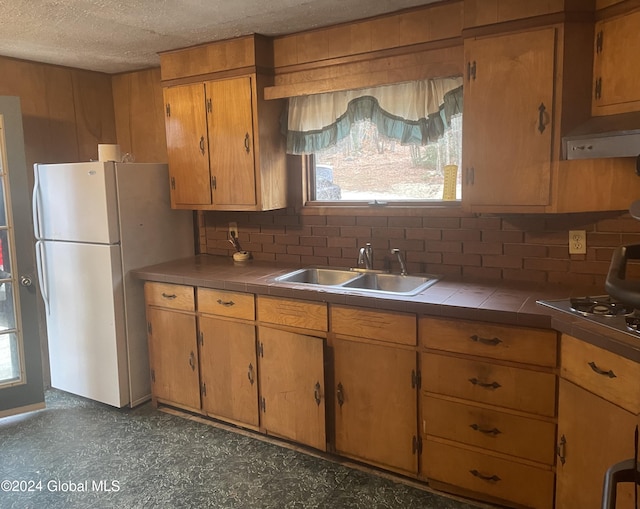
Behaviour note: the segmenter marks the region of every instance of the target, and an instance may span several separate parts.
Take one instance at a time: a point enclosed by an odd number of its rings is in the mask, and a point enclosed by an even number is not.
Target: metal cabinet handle
[[[556,453],[559,458],[560,462],[564,465],[566,461],[565,452],[566,440],[566,436],[562,435],[556,449]]]
[[[472,378],[468,380],[474,385],[487,389],[494,390],[501,387],[501,386],[502,385],[495,381],[491,383],[488,383],[482,382],[476,378]]]
[[[616,378],[616,374],[611,370],[605,371],[598,367],[595,362],[592,361],[588,363],[588,364],[592,370],[596,373],[600,375],[607,376],[610,378]]]
[[[483,428],[479,425],[475,423],[470,425],[470,427],[476,431],[477,431],[486,435],[491,435],[496,436],[502,433],[499,429],[495,428],[489,429]]]
[[[251,385],[255,384],[254,383],[254,369],[251,363],[250,362],[248,369],[248,379]]]
[[[246,133],[244,140],[244,146],[247,153],[251,152],[250,151],[250,138],[249,133]]]
[[[172,300],[178,297],[177,296],[176,294],[170,294],[162,293],[162,297],[166,299]]]
[[[474,469],[469,471],[472,475],[478,478],[488,482],[497,482],[501,480],[500,476],[495,475],[487,476],[482,474],[477,470]]]
[[[200,139],[199,146],[201,154],[202,155],[204,156],[205,152],[205,140],[203,135]]]
[[[315,385],[314,390],[314,398],[318,406],[320,405],[321,401],[321,386],[319,382],[318,381]]]
[[[488,338],[484,338],[477,335],[472,335],[474,336],[469,336],[472,341],[486,345],[492,346],[496,346],[503,341],[496,337],[490,339]]]
[[[545,116],[546,108],[544,104],[542,102],[538,108],[539,114],[539,120],[538,129],[541,134],[543,133],[546,127],[545,124]]]
[[[28,275],[21,275],[20,278],[20,285],[24,287],[29,287],[33,285],[32,277]]]
[[[189,364],[193,372],[194,370],[195,372],[195,355],[193,351],[190,352],[189,360]]]
[[[217,302],[219,304],[223,306],[228,307],[235,305],[235,302],[233,301],[223,301],[222,299],[218,299]]]
[[[344,403],[344,399],[343,386],[340,382],[337,386],[337,390],[336,394],[338,403],[340,407],[342,407]]]

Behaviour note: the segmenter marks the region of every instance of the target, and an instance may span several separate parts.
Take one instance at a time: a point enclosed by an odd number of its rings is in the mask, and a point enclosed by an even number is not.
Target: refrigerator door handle
[[[36,262],[38,281],[45,307],[46,315],[49,316],[49,300],[46,276],[46,266],[44,252],[44,244],[40,239],[36,243]]]
[[[34,235],[37,240],[41,238],[40,230],[41,232],[41,224],[39,214],[39,190],[40,186],[38,165],[34,163],[34,185],[32,197],[32,211],[34,227]]]

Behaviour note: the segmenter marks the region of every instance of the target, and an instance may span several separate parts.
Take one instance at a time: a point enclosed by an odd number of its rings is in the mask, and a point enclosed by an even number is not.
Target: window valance
[[[462,77],[415,81],[364,89],[328,93],[290,98],[285,128],[287,139],[287,152],[291,154],[309,154],[331,146],[347,136],[354,122],[364,119],[371,119],[376,125],[380,133],[403,144],[425,145],[440,138],[448,127],[452,116],[462,111]]]

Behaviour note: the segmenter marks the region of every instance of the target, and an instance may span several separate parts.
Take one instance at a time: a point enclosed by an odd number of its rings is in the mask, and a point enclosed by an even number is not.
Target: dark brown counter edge
[[[571,296],[603,294],[603,289],[511,281],[458,279],[446,277],[416,296],[395,296],[363,295],[340,289],[325,291],[306,285],[285,284],[277,282],[274,278],[302,266],[250,260],[245,262],[234,262],[231,257],[207,255],[190,257],[150,266],[131,271],[131,276],[140,280],[161,282],[315,301],[450,318],[490,322],[527,327],[555,329],[640,363],[640,337],[616,331],[569,314],[558,312],[536,304],[537,300],[563,299]]]

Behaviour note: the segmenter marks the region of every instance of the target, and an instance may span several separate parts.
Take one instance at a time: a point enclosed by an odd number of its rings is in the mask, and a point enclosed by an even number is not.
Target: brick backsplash
[[[374,249],[374,268],[398,270],[396,261],[388,252],[397,247],[405,253],[409,271],[447,275],[601,286],[604,282],[613,249],[622,244],[640,243],[640,223],[625,212],[591,213],[552,215],[474,215],[451,209],[406,216],[364,215],[314,215],[298,214],[293,208],[269,212],[200,212],[200,252],[217,255],[232,255],[233,249],[227,239],[229,221],[237,221],[241,247],[252,253],[254,259],[308,265],[355,266],[359,248],[369,241]],[[587,255],[568,255],[568,230],[587,230]]]

